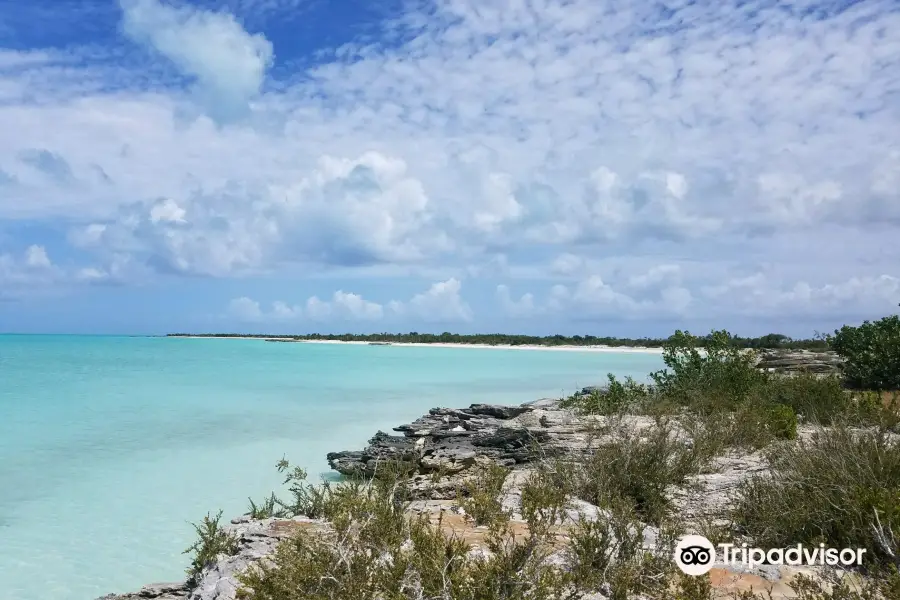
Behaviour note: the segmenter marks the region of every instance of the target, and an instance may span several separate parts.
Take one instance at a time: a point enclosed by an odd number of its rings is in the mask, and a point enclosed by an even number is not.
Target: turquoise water
[[[0,336],[0,581],[7,600],[91,600],[107,592],[129,591],[149,582],[181,580],[187,557],[180,552],[192,542],[190,522],[221,508],[229,519],[246,511],[248,495],[261,498],[281,483],[273,464],[284,455],[315,476],[327,473],[326,452],[361,448],[373,433],[410,421],[435,406],[461,407],[475,402],[516,403],[564,393],[603,381],[606,371],[642,378],[662,364],[658,354],[604,353],[350,345],[269,343],[263,341],[69,336]]]

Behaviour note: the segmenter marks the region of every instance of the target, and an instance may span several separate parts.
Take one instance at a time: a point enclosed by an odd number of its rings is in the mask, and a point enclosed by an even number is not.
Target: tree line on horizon
[[[495,333],[489,334],[460,334],[445,332],[438,334],[413,332],[405,333],[384,333],[367,334],[319,334],[261,334],[215,333],[205,334],[171,333],[166,337],[241,337],[284,340],[341,341],[393,343],[443,343],[521,346],[526,345],[549,346],[663,347],[669,340],[671,336],[663,338],[622,338],[606,336],[581,335],[567,336],[562,335],[540,336]],[[822,335],[807,339],[795,339],[782,334],[771,333],[760,337],[745,337],[729,335],[730,343],[736,347],[754,349],[798,349],[821,350],[829,349],[827,341]],[[710,336],[702,336],[698,339],[705,340]]]

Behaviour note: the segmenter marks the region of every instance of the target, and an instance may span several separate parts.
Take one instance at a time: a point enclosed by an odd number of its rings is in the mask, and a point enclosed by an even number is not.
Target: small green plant
[[[496,522],[505,522],[509,520],[510,511],[504,508],[500,496],[503,491],[505,481],[511,470],[493,462],[478,466],[474,475],[461,491],[457,492],[458,502],[468,517],[472,519],[476,525],[490,525]]]
[[[670,507],[667,491],[670,486],[683,484],[689,476],[698,473],[701,465],[700,455],[675,436],[670,425],[660,424],[640,434],[625,428],[614,442],[602,444],[578,466],[575,477],[576,495],[587,502],[606,507],[624,503],[649,523],[656,524],[664,521]]]
[[[611,372],[607,376],[609,384],[605,389],[595,389],[586,394],[580,392],[562,401],[561,406],[565,408],[571,408],[583,414],[604,415],[612,415],[627,412],[641,412],[652,399],[652,391],[647,385],[639,383],[630,377],[626,377],[624,381],[619,381]]]
[[[626,504],[618,504],[592,518],[582,516],[570,531],[570,540],[566,549],[567,561],[574,587],[579,590],[596,591],[603,590],[607,596],[615,600],[626,600],[640,594],[646,597],[663,598],[675,571],[674,563],[671,559],[679,530],[669,524],[662,526],[652,548],[645,548],[644,525],[633,511]]]
[[[563,519],[565,510],[569,503],[571,468],[562,462],[543,461],[529,475],[521,489],[520,511],[529,528],[530,533],[541,535],[549,534],[551,528]]]
[[[800,373],[789,377],[771,377],[764,388],[760,392],[755,400],[756,402],[778,404],[790,407],[794,413],[806,421],[828,426],[836,419],[850,410],[852,399],[843,386],[841,379],[835,375],[820,376],[810,373]]]
[[[287,511],[280,507],[277,498],[273,492],[270,496],[264,499],[261,503],[257,505],[252,498],[247,498],[250,505],[247,514],[251,519],[265,519],[275,517],[283,517],[288,516]]]
[[[683,573],[679,573],[675,579],[674,591],[672,600],[713,600],[714,596],[711,578],[707,575],[699,576],[691,576]]]
[[[797,438],[797,417],[793,409],[789,406],[782,404],[773,404],[764,408],[764,425],[775,440],[792,440]]]
[[[190,565],[187,570],[189,587],[195,587],[203,570],[216,561],[220,555],[232,555],[237,552],[239,539],[234,533],[226,531],[220,524],[222,513],[221,509],[214,518],[207,514],[200,523],[192,523],[198,537],[193,544],[184,551],[185,554],[193,554]]]
[[[829,345],[836,353],[844,358],[843,373],[844,379],[848,386],[861,389],[884,390],[900,390],[900,316],[892,315],[874,322],[866,321],[856,327],[846,325],[827,338]]]

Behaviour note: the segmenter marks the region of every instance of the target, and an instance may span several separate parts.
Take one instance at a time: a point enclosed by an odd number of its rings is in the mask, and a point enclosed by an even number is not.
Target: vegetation
[[[319,340],[364,342],[375,343],[441,343],[494,345],[579,346],[644,347],[662,347],[670,342],[670,338],[619,338],[607,336],[582,335],[566,336],[561,335],[545,336],[536,336],[494,333],[464,335],[447,332],[439,334],[412,332],[408,333],[338,334],[283,334],[277,335],[226,333],[193,334],[185,333],[171,333],[167,337],[242,337],[288,341]],[[779,334],[769,334],[758,338],[729,336],[729,343],[739,348],[760,349],[795,349],[828,350],[827,341],[819,336],[809,339],[795,339]],[[707,337],[698,338],[702,347],[706,342]]]
[[[828,340],[848,360],[844,378],[803,374],[790,377],[758,371],[752,347],[722,330],[700,338],[679,330],[664,343],[665,370],[651,374],[648,383],[609,376],[608,389],[573,395],[562,404],[582,413],[595,429],[584,453],[538,461],[519,488],[518,504],[503,500],[510,487],[510,469],[489,462],[480,465],[458,490],[456,503],[481,536],[476,542],[449,528],[442,513],[412,512],[408,463],[381,463],[373,479],[311,485],[305,472],[282,459],[278,464],[290,496],[249,503],[251,517],[307,515],[329,524],[320,530],[298,529],[270,558],[243,573],[241,597],[247,600],[576,600],[599,592],[612,599],[712,600],[711,579],[679,575],[670,556],[684,525],[673,505],[673,490],[691,491],[693,477],[709,469],[716,459],[734,449],[762,450],[771,469],[738,485],[722,522],[691,525],[715,540],[744,540],[762,548],[825,543],[832,547],[866,548],[865,578],[856,586],[801,577],[791,584],[802,600],[890,600],[900,595],[900,411],[882,392],[892,373],[888,359],[899,345],[890,320],[840,330]],[[237,540],[219,527],[219,515],[195,527],[200,538],[188,551],[195,553],[189,575],[193,578],[218,555],[235,551]],[[747,592],[734,596],[742,600],[761,600],[766,597]],[[586,502],[593,510],[578,513]]]
[[[468,483],[465,490],[458,491],[458,502],[467,515],[478,525],[484,525],[509,520],[510,512],[501,505],[497,498],[503,491],[504,484],[509,473],[509,469],[492,462],[485,465],[479,466],[474,477]]]
[[[664,600],[701,600],[706,597],[691,592],[699,584],[676,576],[671,558],[678,530],[667,527],[649,551],[644,548],[644,525],[630,513],[579,519],[572,527],[571,541],[563,548],[556,548],[554,532],[565,522],[567,498],[557,485],[560,474],[545,470],[530,477],[522,487],[522,514],[527,524],[523,533],[512,528],[498,496],[482,500],[495,506],[482,510],[487,555],[472,554],[473,544],[453,533],[447,533],[442,516],[412,515],[407,511],[403,480],[387,476],[364,483],[354,481],[325,489],[323,507],[331,526],[327,532],[311,532],[302,529],[278,547],[270,562],[258,564],[242,575],[240,597],[246,600],[308,600],[326,598],[333,600],[417,599],[476,600],[551,600],[583,598],[598,590],[608,590],[612,598],[624,600],[634,594],[645,593]],[[484,470],[477,476],[497,488],[501,472]],[[573,568],[562,569],[552,555],[566,556]]]
[[[625,424],[615,432],[616,439],[614,443],[600,445],[576,469],[574,494],[578,497],[598,506],[616,509],[623,507],[633,512],[645,522],[660,526],[669,516],[670,504],[666,493],[670,486],[683,484],[689,476],[699,472],[701,456],[676,437],[668,425],[662,424],[645,433],[637,433]]]
[[[824,542],[835,547],[866,548],[873,558],[884,564],[900,563],[900,440],[886,432],[877,430],[859,431],[841,425],[817,433],[813,439],[773,449],[768,456],[772,469],[771,475],[749,479],[739,490],[732,517],[738,529],[763,547],[785,547],[799,543],[814,545]]]
[[[892,315],[874,322],[866,321],[861,326],[844,326],[827,339],[830,347],[846,361],[843,373],[847,385],[857,388],[876,390],[900,390],[900,316]]]
[[[222,555],[232,555],[237,552],[239,539],[233,534],[224,530],[220,524],[223,511],[219,511],[215,517],[211,517],[208,513],[199,524],[192,524],[197,535],[197,539],[184,553],[193,555],[187,571],[189,587],[194,587],[203,570],[213,563]]]

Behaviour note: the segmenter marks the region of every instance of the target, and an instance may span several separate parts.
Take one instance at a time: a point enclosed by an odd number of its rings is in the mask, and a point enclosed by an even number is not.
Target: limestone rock
[[[757,364],[757,368],[773,372],[793,373],[806,372],[817,374],[839,374],[843,363],[842,359],[836,354],[832,352],[817,352],[806,350],[787,350],[773,349],[775,350],[760,350]]]

